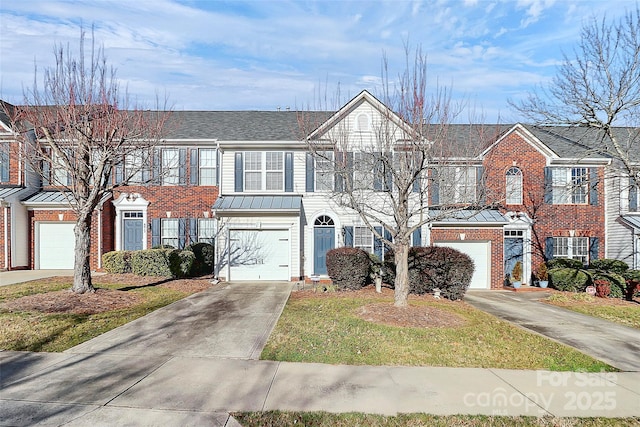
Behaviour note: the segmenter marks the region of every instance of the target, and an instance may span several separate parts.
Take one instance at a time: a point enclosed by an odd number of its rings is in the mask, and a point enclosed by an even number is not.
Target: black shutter
[[[437,169],[431,169],[430,174],[431,176],[429,192],[430,205],[437,206],[440,204],[439,197],[439,175]]]
[[[157,219],[152,219],[151,224],[152,243],[152,247],[156,247],[161,245],[161,223],[159,218],[155,218]]]
[[[412,244],[414,247],[418,247],[421,246],[422,242],[421,235],[421,227],[418,227],[412,234]]]
[[[285,192],[293,192],[293,175],[294,171],[293,160],[293,152],[285,152],[284,157],[285,155],[285,160],[284,164],[285,170],[285,175],[284,180],[285,178],[284,186]]]
[[[384,230],[384,237],[387,241],[392,242],[392,236],[389,230],[385,229]],[[387,244],[384,245],[385,251],[386,251],[390,250],[390,246]]]
[[[199,153],[197,148],[191,148],[190,153],[190,185],[199,185],[198,177],[199,179]]]
[[[598,183],[597,168],[589,168],[589,204],[596,206],[598,205],[598,196],[597,185]]]
[[[352,247],[354,238],[353,233],[353,226],[346,226],[344,227],[345,235],[345,246]]]
[[[141,156],[143,156],[142,163],[142,182],[147,185],[150,181],[151,177],[151,160],[152,160],[148,150],[145,150],[141,152]]]
[[[179,180],[178,180],[180,185],[186,185],[187,181],[186,172],[187,167],[186,162],[186,148],[180,148],[179,151]]]
[[[480,166],[476,168],[476,195],[479,205],[486,205],[486,195],[484,183],[484,166]]]
[[[184,249],[186,240],[186,226],[187,220],[184,218],[179,218],[178,221],[178,249]]]
[[[235,165],[234,176],[235,180],[234,191],[237,192],[243,192],[243,152],[235,152]]]
[[[47,160],[42,160],[42,176],[43,186],[47,186],[51,185],[51,163]]]
[[[421,173],[419,173],[414,179],[412,187],[412,192],[417,193],[419,193],[421,189]]]
[[[594,261],[592,260],[597,260],[599,255],[599,239],[596,237],[591,237],[589,240],[589,254],[590,262]]]
[[[124,180],[124,161],[122,161],[115,165],[115,180],[116,184],[121,184]]]
[[[553,190],[552,183],[553,179],[552,174],[552,168],[548,167],[544,167],[544,203],[551,204],[553,203]]]
[[[189,244],[193,244],[197,242],[197,231],[198,219],[196,218],[190,218],[189,221]]]
[[[382,161],[382,155],[381,151],[376,153],[373,153],[374,167],[373,173],[374,175],[373,187],[375,191],[383,191],[383,185],[384,165]]]
[[[345,189],[349,191],[353,190],[353,179],[354,169],[353,165],[354,157],[353,152],[347,152],[347,161],[346,165],[347,169],[345,177],[346,180],[345,185]]]
[[[334,187],[336,192],[344,192],[344,170],[345,172],[344,163],[344,153],[340,152],[335,152],[335,164],[334,183]]]
[[[9,143],[3,143],[3,145],[0,149],[0,181],[4,182],[8,182],[10,180],[9,169],[9,163],[10,159],[9,152]]]
[[[161,185],[162,181],[162,176],[161,151],[158,149],[153,149],[153,170],[152,174],[153,178],[153,184],[157,185]]]
[[[545,256],[546,260],[550,260],[553,259],[554,245],[554,241],[553,237],[547,237],[545,240]]]
[[[375,235],[374,236],[374,253],[381,261],[383,255],[382,250],[383,246],[382,244],[382,240],[380,239]],[[383,228],[380,226],[375,226],[374,229],[376,233],[382,236],[383,234]]]
[[[633,177],[629,177],[629,211],[632,212],[637,212],[638,210],[638,187]]]
[[[385,191],[393,191],[393,153],[390,152],[386,154],[385,173],[385,187],[386,185]]]
[[[306,153],[306,192],[314,192],[315,184],[314,186],[315,169],[314,158],[312,153]]]

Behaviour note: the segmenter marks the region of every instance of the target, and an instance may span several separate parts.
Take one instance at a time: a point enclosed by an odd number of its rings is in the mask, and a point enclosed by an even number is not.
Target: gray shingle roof
[[[214,210],[235,210],[282,211],[286,210],[291,211],[300,211],[302,202],[302,197],[298,195],[276,195],[272,196],[250,195],[234,195],[230,196],[222,196],[217,199],[213,207]]]

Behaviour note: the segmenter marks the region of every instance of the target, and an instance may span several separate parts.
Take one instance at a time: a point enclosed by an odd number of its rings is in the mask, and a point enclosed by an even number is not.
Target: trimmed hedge
[[[583,263],[579,260],[573,259],[556,258],[548,261],[547,266],[551,269],[565,268],[576,269],[583,269],[584,267]]]
[[[591,261],[589,268],[591,269],[600,270],[604,271],[618,274],[622,274],[628,270],[629,270],[629,266],[623,261],[612,259],[599,259]]]
[[[467,255],[453,248],[433,246],[429,247],[409,247],[408,259],[409,293],[418,294],[432,293],[435,288],[439,288],[443,297],[452,300],[462,299],[468,288],[475,268],[472,258]],[[388,251],[385,255],[385,277],[389,284],[395,285],[395,263],[393,251]]]
[[[102,266],[104,270],[108,273],[117,274],[122,274],[131,273],[131,264],[130,262],[132,251],[114,251],[103,254],[102,259]]]
[[[132,272],[137,275],[146,276],[179,277],[181,273],[182,258],[180,256],[180,250],[174,249],[152,249],[132,252],[131,263]]]
[[[551,268],[548,272],[550,285],[551,287],[561,291],[580,292],[584,292],[586,288],[591,282],[591,278],[589,274],[583,270],[574,268],[566,268],[562,267],[560,268]]]
[[[326,258],[327,272],[336,287],[341,290],[357,290],[366,285],[370,274],[370,259],[368,253],[362,249],[349,247],[342,247],[327,251]]]
[[[185,247],[185,251],[190,251],[194,253],[195,258],[190,272],[189,273],[190,276],[200,276],[210,274],[213,272],[214,249],[213,245],[206,243],[198,242]]]

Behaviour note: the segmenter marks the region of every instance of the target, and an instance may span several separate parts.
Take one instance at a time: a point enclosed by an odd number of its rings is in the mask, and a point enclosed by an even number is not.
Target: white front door
[[[230,241],[228,254],[229,270],[229,280],[234,281],[261,280],[290,280],[290,230],[263,230],[230,230],[229,235]]]
[[[74,228],[75,224],[62,222],[46,223],[37,223],[37,234],[36,249],[37,253],[36,266],[37,269],[73,269],[74,265],[74,249],[75,243]]]
[[[453,241],[449,242],[434,242],[438,246],[446,246],[457,250],[467,255],[473,260],[475,269],[470,284],[469,289],[490,289],[490,275],[491,269],[490,258],[490,242],[464,241]]]

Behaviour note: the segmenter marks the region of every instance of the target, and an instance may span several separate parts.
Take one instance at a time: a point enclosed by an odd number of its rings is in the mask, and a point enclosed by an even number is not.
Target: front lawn
[[[98,289],[95,294],[77,295],[69,291],[72,279],[68,277],[44,279],[21,284],[0,287],[0,350],[61,352],[196,292],[200,291],[210,286],[208,280],[189,279],[173,280],[155,277],[140,277],[132,275],[107,275],[94,277],[93,282]]]
[[[288,412],[273,411],[269,412],[236,413],[232,414],[243,427],[272,427],[289,426],[340,427],[362,426],[373,427],[399,427],[403,426],[428,427],[464,426],[469,427],[555,427],[559,426],[568,427],[626,427],[637,426],[640,422],[640,418],[563,418],[541,417],[476,416],[466,415],[442,416],[423,414],[400,414],[396,416],[388,416],[354,413],[335,414],[324,412]]]
[[[375,321],[364,320],[362,311],[373,312],[382,303],[391,309],[393,292],[387,288],[382,295],[367,289],[359,292],[325,293],[293,292],[275,329],[261,355],[261,359],[298,362],[311,362],[335,364],[467,367],[580,371],[610,371],[615,369],[578,351],[512,325],[507,322],[480,311],[461,301],[434,300],[431,296],[410,296],[411,305],[422,311],[426,327],[407,326],[412,319],[404,319],[392,310],[388,310],[392,326],[377,317]]]
[[[557,292],[552,295],[543,301],[544,302],[562,307],[577,312],[588,315],[597,317],[623,325],[635,328],[640,329],[640,301],[637,299],[633,301],[629,301],[613,298],[600,298],[591,296],[585,293]]]

